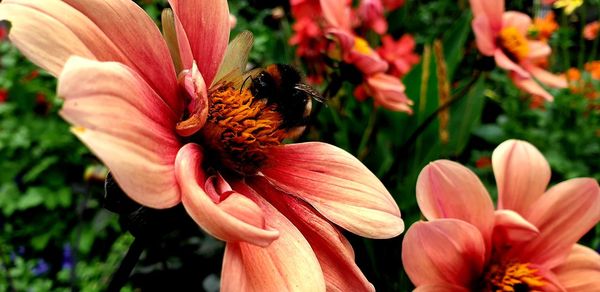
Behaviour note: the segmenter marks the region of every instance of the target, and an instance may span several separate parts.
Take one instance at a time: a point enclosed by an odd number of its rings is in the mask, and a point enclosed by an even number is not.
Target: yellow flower
[[[554,8],[563,8],[564,12],[568,15],[570,15],[575,9],[579,7],[583,4],[583,0],[557,0],[554,4]]]

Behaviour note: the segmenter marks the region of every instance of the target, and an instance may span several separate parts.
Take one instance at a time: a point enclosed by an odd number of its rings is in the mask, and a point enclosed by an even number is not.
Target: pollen
[[[525,35],[520,32],[514,27],[506,27],[500,31],[499,37],[502,48],[512,57],[518,61],[523,59],[527,57],[529,53],[529,45]]]
[[[216,154],[221,165],[240,174],[255,174],[266,159],[265,150],[271,147],[281,145],[286,136],[286,131],[281,128],[282,122],[282,117],[276,110],[275,105],[269,105],[266,101],[254,97],[248,89],[239,90],[232,87],[224,86],[209,94],[209,112],[207,122],[204,126],[201,133],[205,146]]]
[[[539,291],[539,288],[544,286],[543,278],[537,274],[538,270],[530,267],[530,263],[508,263],[510,264],[500,265],[496,264],[491,267],[486,278],[491,291],[500,292],[529,291]]]
[[[362,54],[369,55],[374,53],[373,49],[369,46],[368,42],[364,39],[359,37],[356,37],[354,43],[353,49],[358,52]]]

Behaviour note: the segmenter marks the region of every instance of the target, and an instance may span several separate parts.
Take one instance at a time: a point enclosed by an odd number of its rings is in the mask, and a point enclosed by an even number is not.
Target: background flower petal
[[[402,247],[402,261],[406,272],[415,286],[438,284],[451,284],[463,287],[471,287],[472,282],[481,276],[486,253],[484,241],[478,229],[472,225],[463,221],[455,219],[441,219],[428,222],[417,222],[410,227],[405,236]]]
[[[494,224],[494,207],[487,191],[476,175],[471,171],[458,163],[446,160],[438,160],[427,165],[421,172],[417,180],[416,190],[417,200],[421,211],[427,219],[454,218],[462,220],[476,226],[482,234],[486,244],[490,243],[492,233]]]
[[[156,208],[167,208],[179,203],[180,195],[173,168],[176,154],[180,144],[174,134],[173,128],[176,118],[171,109],[136,72],[119,63],[109,62],[99,62],[72,56],[66,64],[58,83],[58,95],[64,98],[65,102],[60,113],[62,117],[74,126],[73,132],[110,168],[117,182],[130,197],[143,205]]]
[[[587,232],[600,221],[600,189],[597,182],[590,178],[578,178],[559,183],[550,189],[526,212],[524,217],[530,222],[537,226],[541,233],[537,238],[515,251],[520,258],[552,268],[560,264],[570,252],[572,246]]]
[[[498,190],[498,209],[509,209],[522,214],[544,193],[550,179],[550,167],[542,154],[532,145],[529,142],[516,140],[508,140],[499,145],[494,151],[492,155],[492,164]]]
[[[261,170],[268,180],[285,192],[301,198],[309,203],[329,220],[349,231],[365,237],[376,238],[389,238],[399,235],[405,228],[397,205],[385,187],[374,174],[367,169],[360,161],[345,151],[329,144],[314,142],[308,142],[274,147],[268,151],[269,162]]]

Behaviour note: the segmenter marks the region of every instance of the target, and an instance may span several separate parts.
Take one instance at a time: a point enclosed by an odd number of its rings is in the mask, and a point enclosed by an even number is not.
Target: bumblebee
[[[310,86],[303,82],[303,78],[300,72],[292,66],[283,64],[273,64],[264,68],[254,69],[247,78],[251,79],[251,83],[249,89],[252,95],[258,99],[266,100],[268,105],[274,105],[277,112],[279,112],[283,120],[282,127],[288,129],[288,138],[296,138],[301,135],[307,126],[312,108],[312,98],[319,102],[323,102],[324,100],[320,93]]]

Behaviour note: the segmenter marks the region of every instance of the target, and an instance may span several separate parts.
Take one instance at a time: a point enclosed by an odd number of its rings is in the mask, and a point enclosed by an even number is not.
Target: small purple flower
[[[63,246],[63,254],[62,269],[72,269],[74,266],[74,261],[73,252],[72,248],[69,243],[68,243]]]
[[[39,276],[48,272],[50,268],[48,264],[45,260],[41,259],[40,259],[34,268],[31,270],[34,275],[35,276]]]

